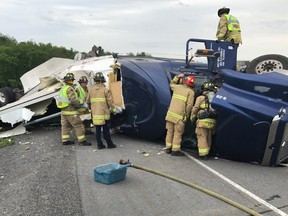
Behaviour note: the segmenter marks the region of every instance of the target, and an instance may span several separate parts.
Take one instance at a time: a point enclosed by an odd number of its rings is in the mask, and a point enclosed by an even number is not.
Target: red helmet
[[[195,82],[195,77],[193,76],[189,76],[185,78],[185,84],[186,84],[191,87],[193,87]]]

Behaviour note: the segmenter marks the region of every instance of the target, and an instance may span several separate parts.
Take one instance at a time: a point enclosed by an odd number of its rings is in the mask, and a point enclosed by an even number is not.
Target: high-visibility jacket
[[[79,99],[78,100],[77,94],[72,85],[65,84],[61,89],[59,93],[59,97],[57,99],[57,107],[61,109],[61,114],[64,115],[76,115],[78,114],[77,107],[84,103],[84,101]]]
[[[242,42],[241,31],[240,24],[237,18],[229,14],[224,14],[222,15],[221,16],[218,25],[216,36],[218,40],[232,41],[233,38],[235,44],[241,44]]]
[[[87,102],[87,99],[89,91],[87,87],[86,88],[85,90],[81,85],[80,85],[76,87],[76,91],[78,98],[84,101],[85,102]],[[78,112],[79,110],[80,114],[89,110],[87,109],[89,108],[81,107],[79,109],[78,107]]]
[[[179,79],[176,75],[171,81],[170,83],[170,87],[173,92],[172,98],[170,104],[165,120],[173,123],[177,123],[180,120],[185,122],[187,118],[189,118],[192,106],[193,106],[194,100],[194,91],[189,86],[185,85],[186,84],[182,85],[177,84],[177,83]]]
[[[228,14],[224,14],[225,18],[226,16],[227,23],[227,27],[229,31],[241,31],[239,22],[237,18],[233,16]]]
[[[67,93],[68,88],[73,88],[69,85],[65,85],[60,89],[59,96],[57,98],[57,107],[61,109],[66,107],[69,106],[70,101],[69,101]]]
[[[89,103],[91,107],[92,121],[93,125],[104,125],[106,120],[110,120],[110,113],[112,112],[116,112],[116,109],[112,103],[112,97],[110,92],[105,86],[103,83],[99,83],[92,87],[89,92],[87,100],[87,103]]]
[[[89,92],[88,88],[85,89],[80,85],[76,87],[76,91],[79,99],[85,100],[85,102],[87,97]]]

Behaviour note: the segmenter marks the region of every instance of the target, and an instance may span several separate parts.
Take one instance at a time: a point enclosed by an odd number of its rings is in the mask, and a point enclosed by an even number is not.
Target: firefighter
[[[184,78],[184,84],[177,84],[180,78],[182,79],[184,76],[184,74],[180,74],[172,79],[170,83],[170,87],[173,92],[172,98],[170,104],[165,120],[166,120],[166,126],[167,132],[165,141],[166,143],[166,150],[165,150],[167,154],[171,154],[173,156],[184,156],[184,153],[180,151],[181,147],[182,134],[184,133],[185,123],[186,119],[190,117],[190,113],[194,102],[194,92],[193,88],[195,81],[194,76],[189,76]]]
[[[76,87],[76,91],[79,99],[84,100],[85,104],[87,103],[87,99],[89,91],[88,86],[87,88],[88,80],[86,76],[81,76],[79,80],[78,81],[79,85]],[[93,134],[93,132],[91,130],[91,121],[89,120],[84,120],[83,122],[85,129],[85,134]],[[90,113],[88,107],[89,106],[83,106],[79,108],[78,111],[80,115],[84,114],[88,114]]]
[[[223,7],[218,10],[218,15],[220,18],[216,35],[217,41],[223,40],[226,41],[230,41],[235,44],[242,44],[242,42],[241,31],[239,22],[237,18],[229,14],[230,10],[230,8],[227,8]]]
[[[73,143],[75,142],[70,140],[70,136],[71,128],[74,128],[79,144],[87,146],[91,145],[91,143],[86,141],[86,139],[84,131],[84,127],[78,113],[77,108],[77,107],[82,105],[85,101],[78,99],[76,91],[74,90],[73,83],[75,79],[74,78],[74,74],[72,73],[67,73],[64,77],[64,85],[61,89],[59,93],[59,97],[57,99],[57,107],[61,109],[61,131],[62,141],[63,145],[68,145],[75,144]]]
[[[196,98],[196,100],[191,112],[191,121],[194,122],[196,121],[196,128],[195,132],[197,136],[199,158],[202,159],[207,160],[212,142],[212,136],[215,132],[216,122],[216,114],[215,110],[211,107],[211,103],[212,99],[215,94],[216,88],[214,84],[210,82],[206,82],[201,86],[202,92],[202,94]]]
[[[101,138],[101,131],[103,127],[103,136],[107,144],[107,148],[115,148],[116,146],[111,139],[109,122],[110,124],[110,114],[111,112],[115,114],[116,113],[116,109],[112,103],[112,97],[110,92],[106,87],[104,84],[106,81],[102,72],[97,72],[94,77],[94,80],[96,84],[92,87],[88,95],[88,104],[89,104],[91,108],[92,120],[93,125],[95,125],[96,131],[96,140],[98,148],[98,149],[102,149],[106,147],[105,146],[102,141]]]

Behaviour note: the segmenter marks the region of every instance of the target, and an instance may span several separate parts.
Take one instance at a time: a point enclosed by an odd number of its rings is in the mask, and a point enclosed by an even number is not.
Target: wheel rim
[[[263,61],[257,64],[256,68],[255,69],[256,73],[260,74],[264,73],[271,72],[278,69],[283,69],[283,64],[281,62],[274,59],[270,59]]]
[[[0,101],[1,103],[5,103],[6,102],[6,98],[4,94],[1,92],[0,93]]]

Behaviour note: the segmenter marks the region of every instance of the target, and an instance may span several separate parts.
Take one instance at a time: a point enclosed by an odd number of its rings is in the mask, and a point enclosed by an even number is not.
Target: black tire
[[[246,73],[255,74],[261,74],[269,72],[276,71],[279,69],[288,69],[288,58],[284,56],[275,54],[267,54],[269,55],[264,55],[256,58],[251,61],[248,65],[246,69]]]
[[[15,100],[15,94],[11,88],[7,87],[2,87],[4,88],[0,88],[0,107],[2,107],[9,103],[14,102]]]

